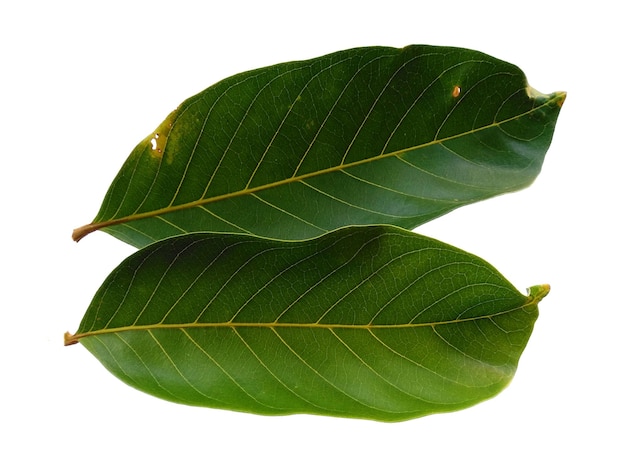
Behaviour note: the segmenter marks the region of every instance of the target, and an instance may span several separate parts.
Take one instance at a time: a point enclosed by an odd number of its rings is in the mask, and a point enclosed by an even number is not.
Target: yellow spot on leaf
[[[157,128],[152,136],[150,136],[150,141],[152,153],[152,156],[156,158],[160,158],[164,155],[168,142],[170,132],[178,115],[179,108],[170,113],[167,117]]]
[[[456,98],[460,96],[461,90],[460,86],[459,85],[455,85],[452,92],[452,97]]]

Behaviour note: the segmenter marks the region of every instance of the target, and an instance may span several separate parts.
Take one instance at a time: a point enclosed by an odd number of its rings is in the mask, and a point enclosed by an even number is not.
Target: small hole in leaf
[[[158,140],[160,136],[159,133],[155,133],[154,136],[150,141],[152,145],[152,150],[159,150],[157,146],[158,146]]]

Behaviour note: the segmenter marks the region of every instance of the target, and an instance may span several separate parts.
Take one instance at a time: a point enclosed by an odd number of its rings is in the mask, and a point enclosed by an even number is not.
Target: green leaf
[[[511,381],[538,314],[537,303],[548,291],[548,286],[536,286],[528,297],[521,294],[492,267],[479,258],[445,244],[392,226],[348,227],[308,241],[284,242],[236,234],[197,233],[162,240],[132,255],[116,268],[98,291],[74,336],[66,333],[66,344],[80,342],[118,378],[138,389],[174,402],[273,415],[305,413],[395,421],[465,408],[499,393]]]
[[[313,237],[346,225],[389,224],[410,229],[463,205],[528,186],[539,173],[566,93],[543,95],[530,88],[521,69],[476,51],[446,47],[410,46],[402,49],[375,47],[347,50],[310,60],[280,64],[236,75],[220,82],[182,103],[161,125],[134,149],[112,184],[94,221],[74,231],[75,240],[98,228],[138,247],[169,236],[199,231],[232,232],[293,240]]]

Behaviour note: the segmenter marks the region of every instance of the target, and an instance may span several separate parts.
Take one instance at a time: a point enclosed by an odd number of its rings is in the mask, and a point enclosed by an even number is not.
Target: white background
[[[615,2],[596,0],[592,2],[412,1],[218,2],[125,2],[3,2],[0,8],[0,211],[2,262],[1,306],[0,467],[8,469],[85,468],[95,469],[228,468],[426,468],[430,469],[625,468],[624,399],[624,244],[625,114],[624,33]],[[545,93],[565,89],[568,93],[542,173],[529,189],[461,209],[418,230],[486,258],[521,290],[533,284],[550,283],[553,291],[540,305],[541,314],[512,384],[496,398],[464,411],[394,424],[310,416],[273,418],[170,404],[139,392],[114,379],[82,346],[62,347],[63,332],[75,330],[100,282],[134,249],[101,232],[89,236],[77,245],[70,239],[72,229],[92,220],[110,183],[130,151],[184,99],[234,73],[279,62],[309,58],[350,47],[370,45],[402,46],[413,43],[460,46],[480,50],[522,67],[533,87]]]

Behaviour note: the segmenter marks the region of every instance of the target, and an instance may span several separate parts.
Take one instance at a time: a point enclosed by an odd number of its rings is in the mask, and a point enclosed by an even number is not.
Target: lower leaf
[[[511,380],[538,315],[537,304],[550,288],[537,285],[524,297],[486,261],[442,243],[395,227],[373,226],[344,228],[309,241],[285,242],[242,235],[198,233],[162,240],[135,253],[114,270],[96,294],[75,335],[66,334],[66,344],[81,343],[117,377],[135,388],[174,402],[271,415],[306,413],[394,421],[465,408],[498,394]]]

